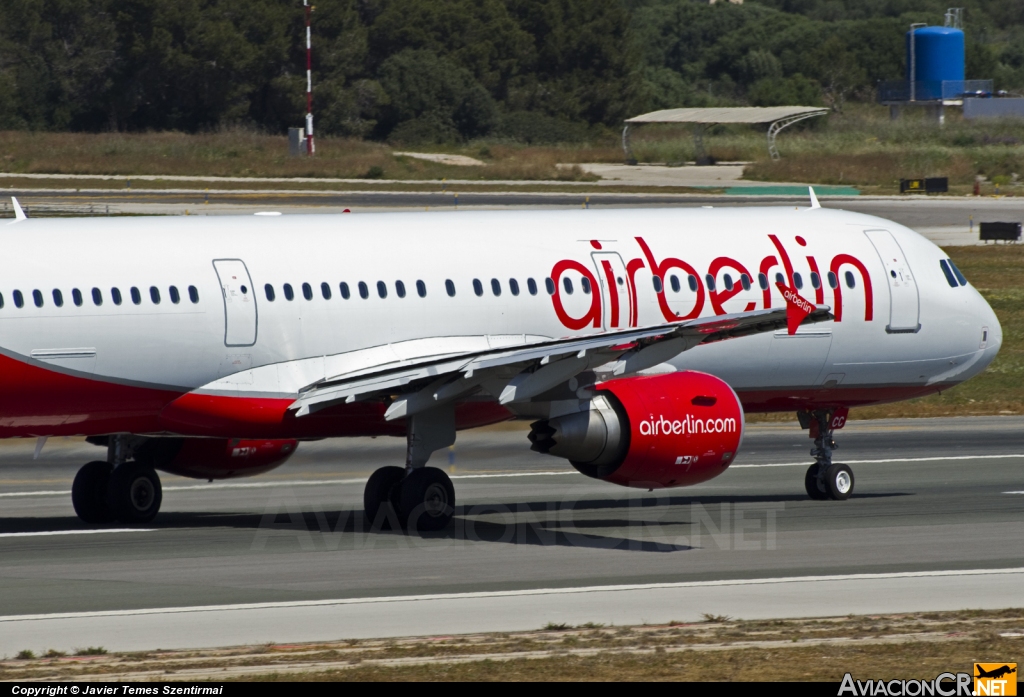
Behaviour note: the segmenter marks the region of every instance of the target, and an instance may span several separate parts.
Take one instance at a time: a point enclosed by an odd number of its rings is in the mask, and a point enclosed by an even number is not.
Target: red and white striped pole
[[[303,0],[303,4],[305,8],[306,34],[307,64],[307,99],[306,132],[307,154],[311,156],[315,153],[313,130],[312,101],[311,66],[311,16],[312,6],[309,5],[309,0]]]

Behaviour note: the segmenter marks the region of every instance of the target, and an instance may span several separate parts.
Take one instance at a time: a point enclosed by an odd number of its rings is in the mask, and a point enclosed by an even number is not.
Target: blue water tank
[[[906,33],[906,61],[909,80],[915,80],[915,99],[920,100],[933,100],[959,97],[964,91],[963,83],[965,75],[965,49],[964,34],[962,30],[948,27],[929,26],[916,29]],[[911,63],[911,34],[913,34],[916,55],[914,76],[909,75]]]

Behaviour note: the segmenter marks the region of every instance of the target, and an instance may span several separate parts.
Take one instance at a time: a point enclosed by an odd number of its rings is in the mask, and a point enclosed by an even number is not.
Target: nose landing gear
[[[91,524],[109,523],[116,520],[126,523],[146,523],[153,519],[158,512],[162,501],[162,489],[158,475],[152,467],[129,460],[130,450],[126,435],[110,436],[108,448],[108,461],[96,461],[85,464],[77,473],[72,486],[72,502],[75,512],[82,521]]]
[[[851,468],[845,464],[832,462],[832,452],[838,447],[833,438],[833,410],[815,410],[808,412],[797,412],[801,425],[810,429],[810,435],[815,441],[810,453],[817,460],[808,469],[805,475],[805,489],[812,500],[847,500],[854,489],[854,476]]]

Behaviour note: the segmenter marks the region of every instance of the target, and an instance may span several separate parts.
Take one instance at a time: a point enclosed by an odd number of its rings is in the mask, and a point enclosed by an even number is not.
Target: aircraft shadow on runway
[[[457,507],[452,524],[444,531],[415,533],[416,538],[546,546],[559,546],[663,553],[684,551],[704,547],[692,534],[706,540],[729,534],[729,520],[740,509],[749,521],[759,518],[767,524],[766,512],[783,513],[787,504],[838,505],[833,502],[811,502],[803,495],[754,495],[750,496],[652,497],[478,504]],[[278,535],[305,538],[318,549],[349,549],[346,539],[358,546],[369,536],[406,536],[393,512],[386,508],[371,525],[360,510],[306,511],[293,507],[269,509],[262,514],[205,512],[164,512],[143,528],[167,530],[245,528],[268,540]],[[0,534],[81,531],[89,528],[73,516],[52,518],[22,517],[0,519]],[[908,493],[857,494],[852,499],[881,499],[913,495]],[[590,511],[614,513],[598,518],[572,516]],[[38,543],[53,537],[25,537]],[[749,535],[762,534],[765,528],[755,528]],[[324,545],[311,542],[318,536],[325,540]],[[114,523],[111,528],[127,527]]]

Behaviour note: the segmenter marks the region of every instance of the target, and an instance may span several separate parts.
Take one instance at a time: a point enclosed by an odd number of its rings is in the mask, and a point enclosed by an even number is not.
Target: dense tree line
[[[314,16],[315,109],[319,132],[408,141],[448,141],[490,135],[545,141],[581,139],[594,127],[618,125],[627,116],[654,108],[734,104],[826,104],[840,110],[849,99],[870,99],[876,81],[904,75],[903,35],[910,22],[940,23],[948,2],[940,0],[750,0],[742,5],[702,0],[317,0]],[[70,130],[200,130],[243,124],[276,132],[303,122],[305,81],[302,7],[296,0],[3,0],[0,4],[0,128]],[[1024,88],[1024,4],[1018,0],[974,0],[965,3],[969,77],[996,78],[998,88]]]

